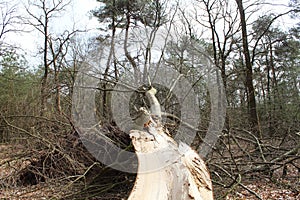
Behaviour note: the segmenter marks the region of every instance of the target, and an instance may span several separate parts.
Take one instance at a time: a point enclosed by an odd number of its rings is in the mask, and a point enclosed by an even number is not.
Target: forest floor
[[[0,200],[18,200],[29,199],[33,200],[52,199],[58,199],[65,194],[63,194],[62,187],[66,187],[66,183],[54,180],[47,182],[24,186],[19,184],[19,180],[17,180],[18,172],[30,164],[28,156],[30,152],[24,152],[24,149],[19,145],[14,146],[2,144],[0,147]],[[276,178],[276,173],[280,174],[282,172],[275,172],[274,179],[253,177],[253,180],[243,180],[243,185],[245,188],[241,187],[237,187],[230,192],[224,199],[230,200],[259,199],[249,192],[250,189],[253,193],[254,192],[264,200],[292,200],[300,199],[299,188],[300,190],[300,183],[298,171],[290,166],[287,171],[289,172],[284,179],[280,177]],[[118,193],[115,194],[111,193],[97,198],[90,198],[93,199],[125,199]],[[290,187],[290,185],[297,186],[298,188]],[[76,191],[68,191],[72,193]]]
[[[256,179],[258,180],[253,180],[252,182],[248,181],[249,183],[244,183],[244,186],[257,194],[261,199],[266,200],[296,200],[300,199],[300,194],[292,188],[289,187],[290,184],[290,180],[284,179],[272,180],[264,179],[260,180]],[[245,189],[241,188],[239,188],[228,195],[225,199],[230,200],[234,200],[255,199],[259,199],[255,197],[255,196]]]

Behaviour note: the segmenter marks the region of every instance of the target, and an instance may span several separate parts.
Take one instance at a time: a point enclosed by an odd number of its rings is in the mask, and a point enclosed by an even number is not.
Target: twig
[[[245,132],[251,136],[251,137],[255,139],[257,146],[261,155],[261,158],[264,159],[262,160],[266,162],[266,161],[261,145],[261,143],[257,137],[252,133],[251,132],[244,129],[241,130],[244,132]]]
[[[259,200],[263,200],[262,199],[259,194],[258,194],[254,191],[250,189],[243,184],[242,184],[240,180],[238,183],[237,181],[237,185],[239,185],[246,190],[257,197]],[[236,178],[232,176],[229,172],[220,166],[215,164],[211,164],[221,170],[233,180],[234,180],[235,182]],[[239,176],[241,176],[240,173]],[[232,191],[232,188],[231,189]]]

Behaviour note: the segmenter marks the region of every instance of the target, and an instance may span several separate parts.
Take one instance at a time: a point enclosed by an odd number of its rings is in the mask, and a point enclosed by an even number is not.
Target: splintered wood
[[[139,162],[137,178],[136,179],[135,185],[128,199],[131,200],[183,200],[212,200],[213,198],[212,185],[209,173],[204,162],[195,151],[191,149],[188,145],[181,143],[177,144],[174,140],[165,133],[160,123],[153,121],[150,125],[142,130],[132,130],[130,134]]]

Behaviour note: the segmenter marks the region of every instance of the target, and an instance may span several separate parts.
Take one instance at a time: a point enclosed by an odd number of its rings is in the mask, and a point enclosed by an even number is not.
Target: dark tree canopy
[[[137,0],[96,0],[102,4],[99,8],[92,11],[93,15],[98,18],[99,22],[109,23],[109,28],[111,28],[113,19],[115,21],[115,25],[119,28],[123,28],[127,22],[128,18],[132,19],[135,23],[139,22],[146,26],[154,27],[155,26],[160,26],[164,22],[163,3],[159,0],[141,0],[143,1]]]

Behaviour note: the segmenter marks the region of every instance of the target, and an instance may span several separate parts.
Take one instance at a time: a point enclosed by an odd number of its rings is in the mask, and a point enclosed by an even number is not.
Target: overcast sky
[[[99,24],[95,18],[91,17],[89,11],[99,6],[99,2],[95,0],[71,0],[70,4],[67,8],[65,12],[63,12],[56,18],[51,21],[50,31],[58,34],[63,32],[65,30],[72,30],[75,25],[75,29],[86,30],[84,29],[90,30],[90,33],[95,31],[99,26]],[[25,53],[27,54],[27,57],[30,62],[41,63],[41,56],[36,56],[38,47],[40,47],[43,41],[41,36],[38,32],[34,31],[33,32],[27,33],[10,34],[7,38],[9,42],[23,48]],[[19,9],[18,12],[22,14],[27,14],[24,8],[27,4],[27,0],[3,0],[11,3],[9,4],[17,4]],[[286,29],[291,26],[294,22],[290,21],[287,16],[278,20],[278,22],[283,29]],[[288,0],[268,0],[272,3],[277,4],[283,4],[287,5]],[[279,13],[284,11],[284,7],[276,6],[272,8],[275,12]],[[270,9],[270,6],[265,6],[264,9]]]
[[[99,6],[99,2],[95,0],[71,0],[70,6],[67,6],[65,11],[60,13],[57,17],[52,19],[50,23],[50,32],[55,32],[53,33],[59,34],[66,30],[78,29],[79,30],[89,30],[89,32],[95,32],[95,31],[99,25],[96,18],[93,18],[89,12]],[[22,48],[27,57],[30,61],[37,62],[41,60],[41,56],[36,56],[37,50],[41,45],[43,41],[43,39],[40,34],[31,27],[24,27],[27,32],[13,33],[9,33],[5,39],[10,43]],[[23,8],[28,4],[26,0],[4,0],[9,2],[10,5],[17,5],[18,12],[22,15],[26,15],[26,10]]]

